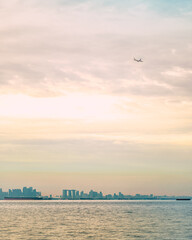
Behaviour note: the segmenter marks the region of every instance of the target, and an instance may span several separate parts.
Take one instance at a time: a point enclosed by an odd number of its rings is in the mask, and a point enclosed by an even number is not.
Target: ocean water
[[[0,240],[6,240],[10,239],[17,240],[41,240],[45,239],[53,240],[57,239],[78,240],[94,239],[103,240],[133,240],[137,239],[156,240],[185,240],[192,239],[192,201],[0,201]]]

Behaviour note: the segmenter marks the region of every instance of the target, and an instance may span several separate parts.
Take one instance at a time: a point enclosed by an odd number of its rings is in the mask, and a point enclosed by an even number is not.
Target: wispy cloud
[[[189,95],[190,74],[179,75],[183,84],[175,84],[174,79],[162,74],[178,67],[186,71],[190,68],[190,58],[192,49],[190,44],[191,34],[191,25],[188,17],[170,15],[164,17],[160,14],[156,14],[155,7],[160,7],[156,1],[153,5],[151,1],[140,1],[136,3],[126,1],[120,4],[112,2],[71,1],[52,1],[12,1],[1,4],[1,55],[0,67],[1,85],[1,93],[24,93],[29,95],[48,96],[62,95],[69,91],[91,91],[115,94],[163,95]],[[144,64],[140,66],[132,61],[134,57],[144,57]],[[177,4],[171,8],[178,10]],[[120,8],[121,4],[125,9]]]

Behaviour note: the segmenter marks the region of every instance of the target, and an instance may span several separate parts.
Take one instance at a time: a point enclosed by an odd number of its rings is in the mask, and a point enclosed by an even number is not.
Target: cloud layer
[[[168,7],[165,3],[159,4],[155,1],[136,1],[136,3],[125,1],[117,4],[112,1],[63,1],[30,1],[9,1],[9,3],[2,1],[1,6],[1,23],[0,27],[1,41],[1,59],[0,64],[1,70],[0,75],[1,93],[22,93],[34,96],[44,97],[64,95],[68,92],[74,91],[83,92],[90,91],[98,93],[124,95],[128,94],[149,96],[180,95],[189,97],[191,90],[191,67],[190,58],[192,50],[191,39],[191,19],[190,8],[181,8],[181,2],[171,6],[172,14],[166,14],[160,10]],[[143,58],[145,63],[139,64],[133,61],[133,57]],[[186,4],[190,5],[187,0]]]

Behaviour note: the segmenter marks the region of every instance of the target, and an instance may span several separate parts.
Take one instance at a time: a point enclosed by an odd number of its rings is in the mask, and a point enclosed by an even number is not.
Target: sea
[[[84,200],[80,201],[76,200],[53,200],[47,201],[43,200],[31,201],[3,201],[0,201],[0,239],[3,240],[62,240],[84,240],[88,239],[101,240],[134,240],[138,239],[153,240],[187,240],[192,239],[192,201],[158,200],[121,200],[117,201],[113,200],[97,200]]]

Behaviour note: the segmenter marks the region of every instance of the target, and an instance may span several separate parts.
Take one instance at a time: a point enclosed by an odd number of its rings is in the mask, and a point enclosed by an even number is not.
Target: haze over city
[[[191,195],[192,173],[192,66],[192,5],[190,0],[177,1],[151,0],[127,0],[123,1],[105,0],[69,0],[10,0],[0,2],[0,135],[0,181],[2,189],[17,188],[26,185],[40,189],[45,194],[60,194],[61,189],[83,189],[87,192],[91,188],[97,191],[101,190],[105,193],[123,192],[128,194]],[[137,63],[134,58],[144,60]]]

